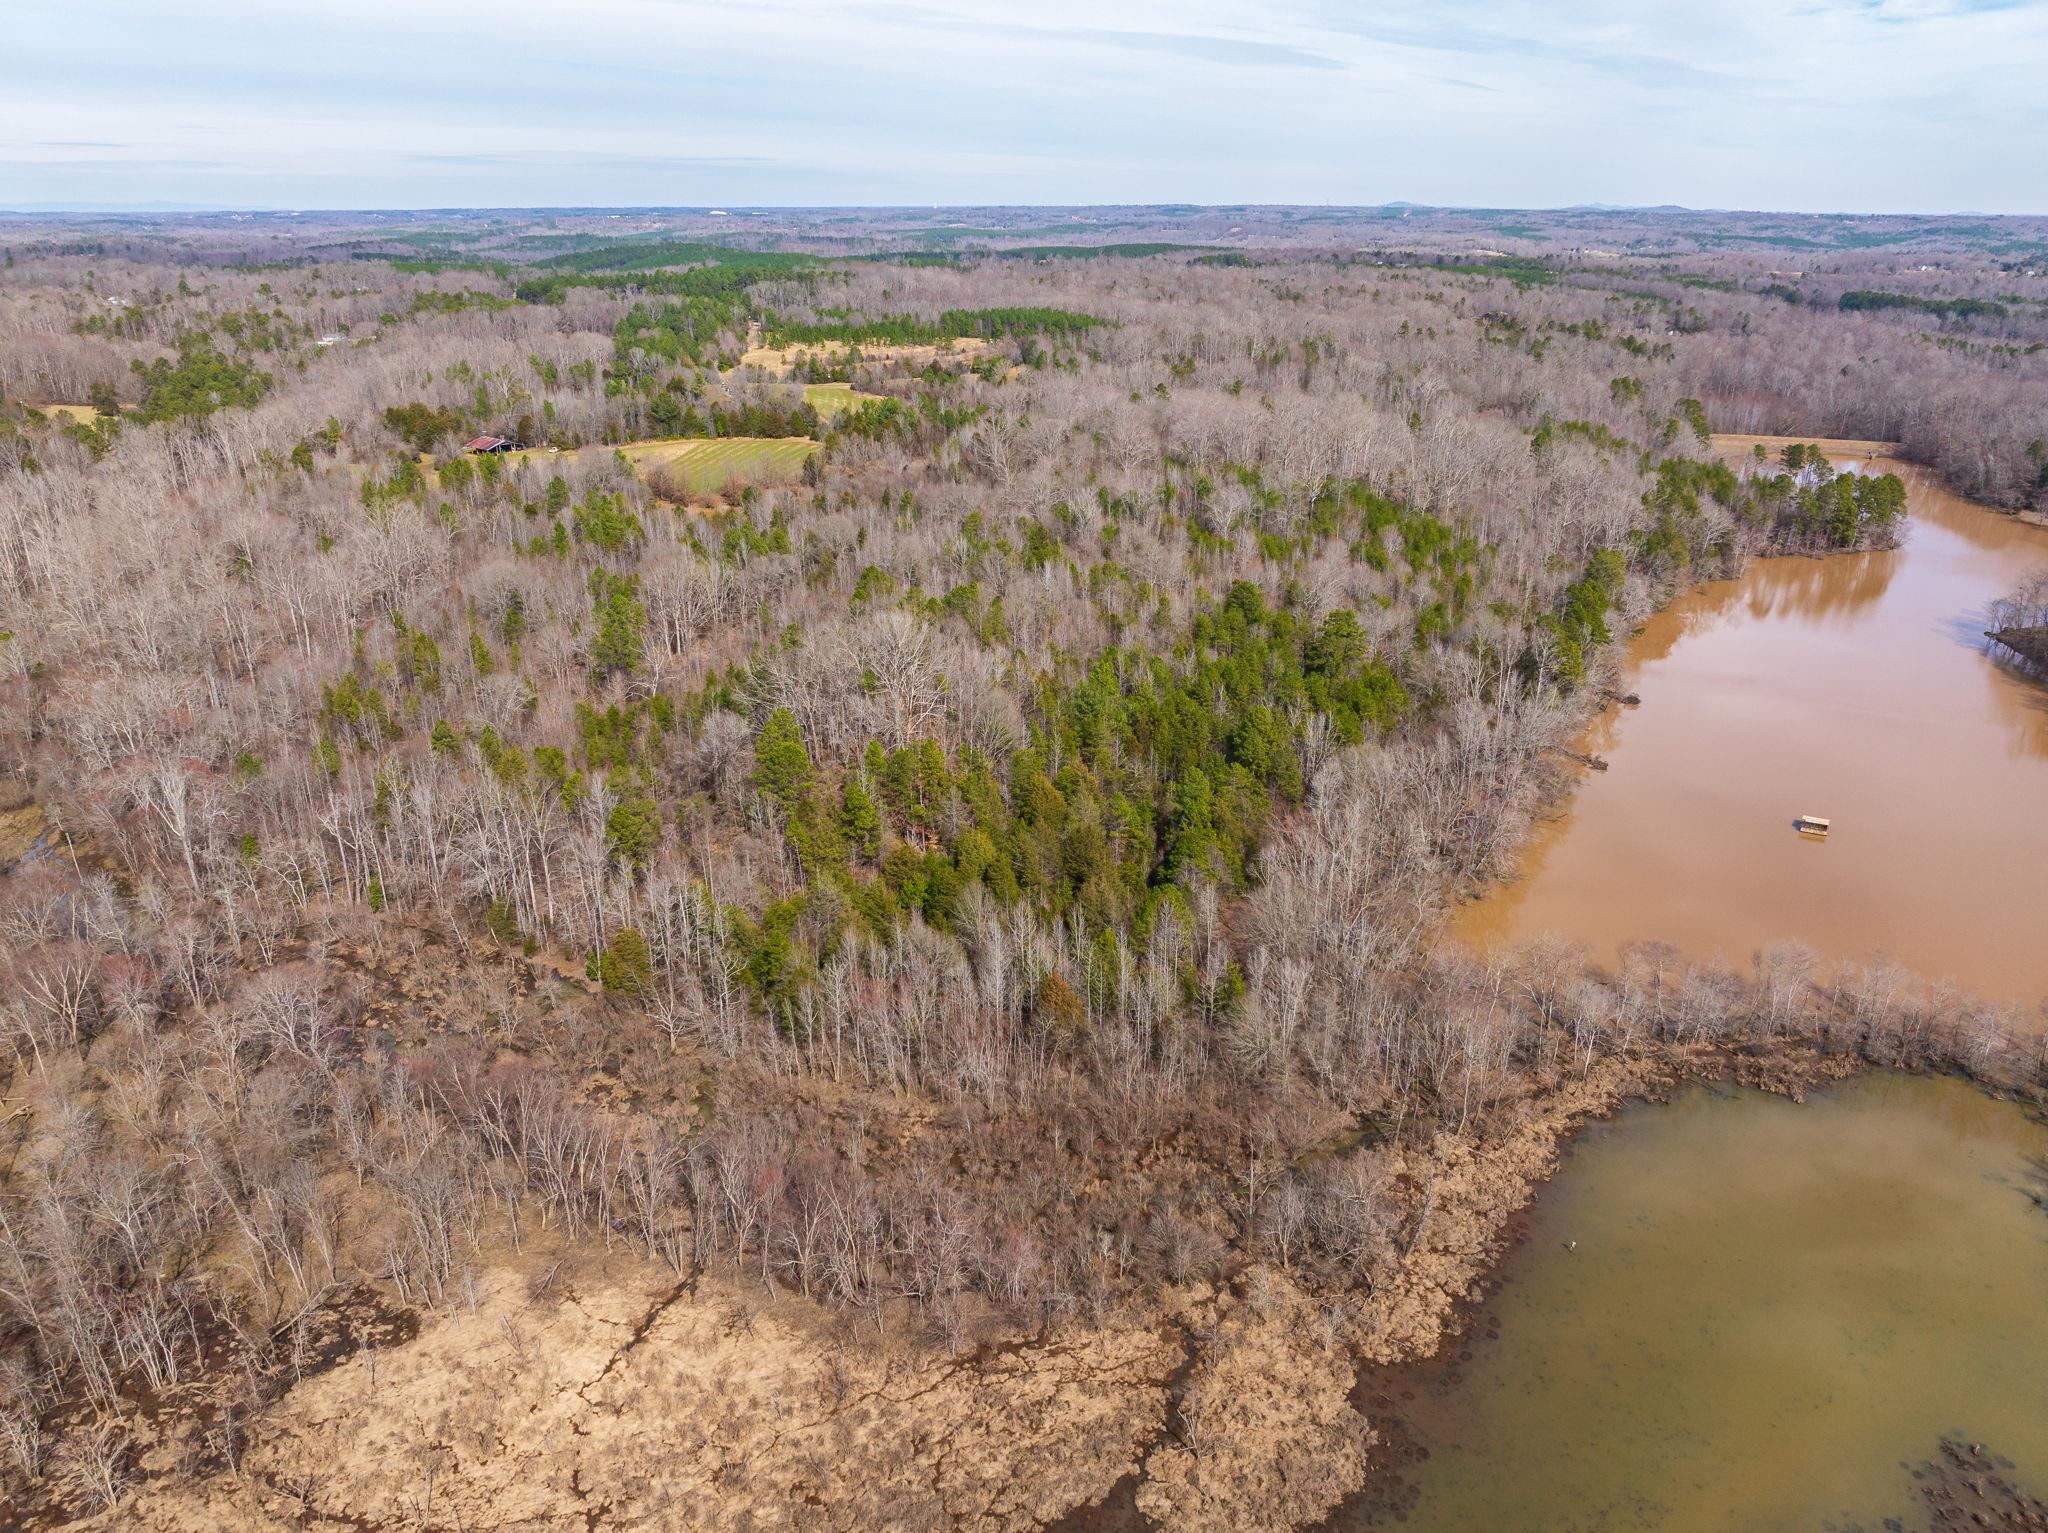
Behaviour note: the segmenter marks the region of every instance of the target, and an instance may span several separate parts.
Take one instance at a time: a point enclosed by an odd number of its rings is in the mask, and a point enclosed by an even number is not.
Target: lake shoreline
[[[1637,1089],[1620,1089],[1602,1108],[1573,1116],[1551,1142],[1548,1166],[1524,1183],[1525,1195],[1492,1232],[1489,1257],[1444,1319],[1430,1348],[1386,1361],[1359,1360],[1349,1402],[1373,1429],[1364,1480],[1307,1528],[1308,1533],[1355,1533],[1356,1529],[1406,1521],[1417,1491],[1408,1478],[1431,1451],[1416,1435],[1407,1409],[1423,1392],[1456,1385],[1474,1355],[1473,1343],[1500,1339],[1496,1303],[1511,1278],[1511,1263],[1535,1239],[1538,1201],[1566,1168],[1569,1153],[1586,1136],[1633,1108],[1667,1104],[1690,1087],[1748,1088],[1804,1105],[1809,1094],[1882,1073],[1917,1079],[1953,1078],[1992,1100],[2016,1102],[2038,1117],[2043,1111],[2042,1093],[1973,1076],[1954,1059],[1885,1063],[1856,1052],[1834,1052],[1820,1039],[1788,1038],[1767,1046],[1737,1045],[1694,1051],[1675,1049],[1645,1061],[1646,1075]],[[1926,1463],[1928,1503],[1938,1511],[1958,1504],[1971,1493],[1963,1469],[1989,1462],[1975,1445],[1940,1444],[1944,1458]],[[1999,1483],[1994,1496],[2023,1507],[2033,1505],[2027,1487]]]
[[[1935,465],[1911,456],[1902,441],[1877,439],[1847,439],[1719,432],[1712,434],[1715,446],[1725,451],[1750,452],[1759,444],[1772,454],[1792,445],[1817,446],[1829,457],[1858,457],[1889,462],[1925,475],[1945,493],[1990,512],[2034,526],[2048,527],[2048,511],[1996,505],[1974,498],[1967,489],[1954,483]]]
[[[1515,867],[1506,874],[1466,881],[1451,892],[1445,925],[1459,912],[1520,882],[1527,874],[1526,861],[1538,827],[1555,821],[1574,800],[1585,772],[1600,759],[1591,736],[1600,724],[1645,701],[1628,683],[1619,651],[1642,634],[1645,625],[1714,584],[1740,581],[1759,559],[1800,558],[1821,562],[1871,552],[1870,548],[1763,548],[1740,556],[1740,563],[1707,575],[1688,570],[1661,592],[1655,605],[1632,620],[1625,639],[1598,652],[1595,659],[1600,668],[1575,695],[1584,703],[1558,743],[1540,752],[1569,762],[1541,776],[1535,796],[1522,808],[1529,825],[1514,851]],[[1766,444],[1776,449],[1797,445],[1814,446],[1830,457],[1865,456],[1932,473],[1894,454],[1900,443],[1873,440],[1781,437],[1715,433],[1710,446],[1734,467],[1747,473],[1753,465],[1737,455],[1752,444]]]
[[[1907,476],[1912,534],[1895,549],[1768,550],[1673,585],[1601,659],[1521,811],[1527,827],[1516,846],[1456,890],[1443,915],[1438,940],[1486,956],[1550,935],[1582,943],[1596,963],[1611,967],[1629,942],[1666,942],[1699,964],[1734,968],[1773,943],[1803,943],[1831,962],[1890,961],[1909,973],[2027,1008],[2048,991],[2048,972],[1984,923],[1996,908],[2014,909],[2035,840],[1986,847],[1981,830],[1929,785],[1935,762],[2003,812],[2040,791],[2039,672],[1983,635],[1976,604],[2008,589],[2013,571],[2048,555],[2036,532],[2011,528],[2009,513],[1952,495],[1929,470],[1894,457],[1873,457],[1868,467]],[[1791,813],[1811,810],[1836,815],[1838,834],[1824,858],[1791,852]],[[1794,439],[1716,436],[1716,451],[1739,472],[1745,445]],[[1566,758],[1597,758],[1614,769],[1592,788]],[[1988,856],[2005,883],[1987,889],[1965,871]],[[1822,440],[1823,451],[1852,455],[1891,444]],[[1941,748],[1935,757],[1898,748],[1924,731]],[[1886,899],[1908,861],[1928,872]],[[1615,699],[1639,693],[1643,717]]]
[[[1264,1262],[1249,1263],[1119,1322],[1164,1327],[1176,1365],[1162,1385],[1164,1409],[1124,1475],[1050,1524],[1065,1533],[1137,1533],[1164,1528],[1203,1533],[1258,1529],[1351,1527],[1343,1520],[1397,1492],[1407,1439],[1399,1406],[1401,1391],[1460,1367],[1463,1346],[1501,1288],[1510,1259],[1528,1243],[1535,1201],[1564,1167],[1566,1152],[1585,1134],[1635,1103],[1664,1101],[1691,1085],[1725,1080],[1793,1099],[1877,1066],[1860,1054],[1826,1049],[1802,1037],[1762,1044],[1662,1045],[1533,1087],[1503,1119],[1475,1138],[1451,1134],[1401,1152],[1400,1176],[1409,1193],[1404,1226],[1426,1181],[1438,1195],[1393,1271],[1369,1295],[1338,1295]],[[1206,1379],[1228,1383],[1228,1420],[1206,1419],[1196,1454],[1182,1409]],[[1327,1352],[1305,1338],[1340,1313],[1350,1316]]]

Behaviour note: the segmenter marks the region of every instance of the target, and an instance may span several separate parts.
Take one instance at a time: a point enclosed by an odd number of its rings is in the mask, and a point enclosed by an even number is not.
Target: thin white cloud
[[[994,19],[961,9],[895,4],[877,4],[866,8],[875,17],[927,32],[936,29],[967,33],[991,41],[1028,41],[1066,49],[1108,48],[1190,59],[1231,69],[1296,68],[1341,70],[1342,61],[1316,49],[1239,32],[1136,29],[1077,24],[1055,25]]]

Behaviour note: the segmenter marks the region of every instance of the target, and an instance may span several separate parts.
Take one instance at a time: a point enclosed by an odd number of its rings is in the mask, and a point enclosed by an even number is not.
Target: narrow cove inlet
[[[1642,704],[1606,710],[1580,748],[1608,761],[1535,836],[1514,881],[1457,912],[1453,936],[1487,948],[1553,934],[1588,944],[1601,961],[1630,941],[1668,941],[1689,957],[1746,967],[1753,950],[1778,941],[1804,942],[1826,960],[1886,958],[1914,974],[2028,1009],[2048,996],[2048,690],[2001,659],[1983,636],[1986,607],[2048,558],[2048,531],[1957,499],[1910,465],[1845,456],[1840,463],[1900,473],[1908,485],[1910,522],[1901,548],[1887,552],[1757,560],[1740,579],[1703,585],[1653,617],[1630,644],[1624,685]],[[1792,822],[1804,813],[1832,820],[1826,840],[1799,835]]]

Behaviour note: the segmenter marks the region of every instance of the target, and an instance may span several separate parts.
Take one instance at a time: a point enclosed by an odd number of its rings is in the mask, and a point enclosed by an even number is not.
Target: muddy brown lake
[[[1583,1134],[1531,1211],[1527,1237],[1508,1261],[1457,1366],[1406,1383],[1394,1412],[1410,1451],[1369,1499],[1330,1520],[1334,1530],[1401,1525],[1411,1533],[1870,1533],[1928,1528],[1927,1469],[1946,1442],[1981,1446],[2036,1496],[2048,1488],[2048,1126],[2013,1103],[1992,1100],[1960,1080],[1875,1076],[1848,1082],[1802,1105],[1733,1086],[1691,1089],[1669,1104],[1637,1104]]]
[[[1608,759],[1610,770],[1586,775],[1562,811],[1534,835],[1516,879],[1455,915],[1452,936],[1486,947],[1552,934],[1584,942],[1604,961],[1630,940],[1668,941],[1690,956],[1744,965],[1762,945],[1791,939],[1832,960],[1882,956],[1922,976],[2028,1008],[2048,997],[2048,688],[2007,661],[1983,636],[1987,605],[2048,559],[2048,531],[1953,497],[1911,465],[1857,456],[1843,464],[1899,473],[1909,485],[1909,531],[1895,552],[1757,560],[1740,579],[1703,585],[1652,618],[1628,645],[1625,689],[1642,697],[1640,708],[1612,707],[1595,722],[1581,748]],[[1792,821],[1804,813],[1833,821],[1825,840],[1800,836]]]

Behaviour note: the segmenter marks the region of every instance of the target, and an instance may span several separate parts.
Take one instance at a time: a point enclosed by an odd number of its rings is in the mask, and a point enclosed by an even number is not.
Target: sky
[[[302,208],[1285,203],[1548,207],[1590,203],[1855,212],[2048,212],[2048,0],[948,0],[6,0],[0,34],[0,206],[144,204]]]

